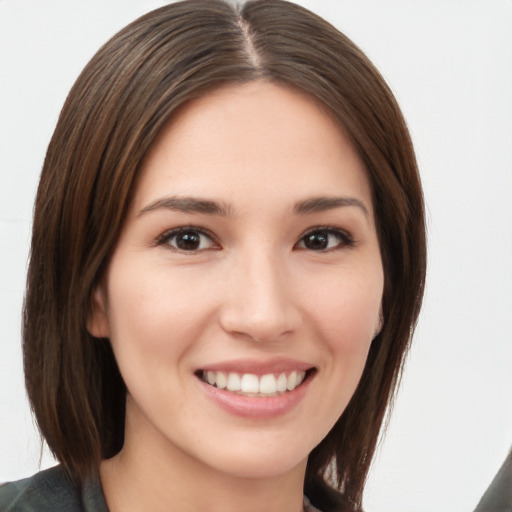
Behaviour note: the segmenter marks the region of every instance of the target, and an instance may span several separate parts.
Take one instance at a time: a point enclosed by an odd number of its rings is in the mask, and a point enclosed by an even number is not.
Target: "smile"
[[[270,373],[259,376],[251,373],[244,373],[217,371],[202,371],[198,374],[202,380],[211,386],[245,396],[256,397],[270,397],[292,391],[302,384],[306,376],[306,371],[298,370],[300,371],[283,372],[276,374]]]
[[[261,362],[246,360],[232,361],[201,368],[195,372],[196,380],[201,384],[200,388],[212,402],[226,411],[230,414],[254,420],[270,419],[284,415],[298,407],[306,395],[312,381],[317,373],[317,368],[305,363],[278,359],[273,361]]]

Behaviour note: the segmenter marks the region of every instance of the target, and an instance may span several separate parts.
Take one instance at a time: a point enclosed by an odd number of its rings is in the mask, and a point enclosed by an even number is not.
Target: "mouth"
[[[303,385],[306,381],[310,379],[316,371],[314,367],[307,370],[297,370],[259,375],[252,373],[241,373],[232,371],[198,370],[195,375],[205,383],[215,388],[233,393],[238,395],[250,397],[259,397],[263,398],[279,396],[293,391]]]

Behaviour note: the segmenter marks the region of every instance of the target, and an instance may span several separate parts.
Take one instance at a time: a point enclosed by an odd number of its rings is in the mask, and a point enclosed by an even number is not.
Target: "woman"
[[[78,79],[65,104],[47,153],[36,202],[24,321],[24,352],[27,389],[41,432],[62,466],[1,488],[0,503],[9,510],[58,510],[141,510],[178,507],[185,510],[348,510],[360,508],[364,484],[386,410],[392,399],[421,303],[425,270],[425,236],[422,194],[411,142],[397,104],[377,71],[349,40],[324,21],[300,7],[281,1],[250,2],[237,8],[219,1],[193,0],[155,10],[124,29],[96,54]]]

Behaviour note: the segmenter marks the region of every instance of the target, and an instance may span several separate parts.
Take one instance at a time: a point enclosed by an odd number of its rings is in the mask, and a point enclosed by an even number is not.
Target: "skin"
[[[101,479],[111,511],[172,510],[178,502],[181,511],[302,511],[302,488],[308,454],[323,439],[344,410],[360,378],[372,340],[380,328],[383,271],[373,215],[370,185],[362,162],[338,124],[312,98],[289,88],[260,81],[219,89],[186,105],[164,128],[145,159],[133,201],[107,270],[93,297],[94,307],[87,326],[92,335],[109,338],[128,390],[125,446],[119,454],[101,465]],[[243,360],[246,367],[284,359],[289,364],[305,364],[312,369],[302,396],[291,409],[272,417],[245,417],[223,409],[205,390],[208,386],[195,375],[199,369]],[[206,199],[217,203],[222,213],[189,211],[190,203],[169,204],[168,198]],[[191,251],[171,230],[193,226],[200,245]],[[343,201],[310,201],[337,197]]]

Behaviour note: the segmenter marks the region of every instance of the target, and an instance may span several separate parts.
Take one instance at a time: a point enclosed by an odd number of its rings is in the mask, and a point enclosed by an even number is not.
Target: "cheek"
[[[124,265],[118,260],[114,271],[109,276],[109,288],[108,301],[110,306],[108,313],[111,332],[111,341],[117,356],[122,357],[124,353],[140,352],[141,357],[145,359],[172,356],[177,357],[194,337],[194,333],[201,332],[208,319],[214,296],[212,287],[198,285],[208,280],[191,280],[187,278],[187,273],[170,273],[168,269],[161,265],[152,265],[147,268],[140,266],[134,271],[131,265]]]
[[[315,407],[314,416],[319,427],[317,442],[320,442],[340,417],[346,408],[356,389],[361,377],[378,323],[382,293],[382,275],[378,270],[370,280],[369,273],[345,274],[337,280],[326,280],[315,288],[315,293],[308,295],[309,324],[315,328],[310,337],[315,340],[317,349],[323,354],[317,380],[322,399]]]
[[[346,351],[348,356],[353,351],[355,356],[360,352],[366,352],[379,327],[380,319],[380,312],[383,288],[383,275],[378,266],[374,272],[345,274],[342,278],[326,280],[315,287],[316,291],[308,294],[308,312],[314,319],[314,324],[322,333],[322,338],[327,341],[331,351]]]

